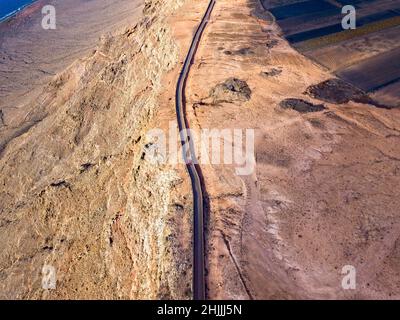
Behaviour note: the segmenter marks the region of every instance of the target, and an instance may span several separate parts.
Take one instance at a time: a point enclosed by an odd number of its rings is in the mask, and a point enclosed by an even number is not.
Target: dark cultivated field
[[[72,62],[88,53],[99,41],[99,37],[103,34],[120,32],[120,28],[127,23],[134,23],[140,13],[141,0],[134,1],[130,0],[67,0],[43,0],[37,2],[11,19],[0,23],[0,108],[7,113],[15,109],[15,101],[23,97],[28,97],[36,89],[48,82],[50,78],[67,67]],[[46,30],[41,27],[42,14],[41,7],[45,4],[54,5],[57,11],[57,30]]]

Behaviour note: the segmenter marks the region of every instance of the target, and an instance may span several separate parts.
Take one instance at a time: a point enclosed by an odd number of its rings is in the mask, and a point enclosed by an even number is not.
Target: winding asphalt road
[[[210,0],[207,10],[198,27],[194,36],[178,80],[176,92],[176,110],[178,125],[180,133],[180,137],[183,148],[183,155],[191,181],[193,196],[193,230],[194,234],[193,241],[193,300],[206,300],[205,287],[205,254],[204,217],[205,219],[204,205],[205,193],[203,185],[202,175],[200,169],[197,164],[196,156],[193,142],[190,138],[188,129],[190,129],[186,114],[186,109],[185,90],[187,78],[202,35],[208,22],[216,2],[216,0]]]

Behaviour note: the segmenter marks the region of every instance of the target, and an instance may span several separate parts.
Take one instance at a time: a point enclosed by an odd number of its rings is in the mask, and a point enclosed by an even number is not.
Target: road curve
[[[204,206],[205,192],[203,186],[202,176],[199,167],[196,166],[197,162],[193,141],[190,139],[188,129],[190,129],[186,114],[185,88],[188,75],[202,35],[208,22],[216,2],[216,0],[210,0],[207,10],[202,19],[198,27],[194,36],[179,77],[176,90],[176,110],[178,125],[180,133],[180,137],[183,149],[183,155],[189,175],[191,180],[193,196],[193,234],[193,300],[206,300],[205,287],[205,252],[204,248],[205,244],[204,227]]]

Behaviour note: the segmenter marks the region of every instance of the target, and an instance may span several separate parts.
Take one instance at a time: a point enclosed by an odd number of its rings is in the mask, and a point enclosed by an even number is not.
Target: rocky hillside
[[[158,96],[162,86],[162,76],[178,62],[178,48],[171,36],[167,20],[184,0],[147,0],[145,6],[143,18],[137,25],[128,27],[123,33],[112,37],[103,37],[97,48],[88,56],[76,62],[52,80],[35,99],[25,106],[26,116],[10,128],[2,128],[0,163],[0,298],[135,298],[190,298],[191,275],[190,270],[191,247],[181,238],[190,231],[181,226],[190,217],[191,199],[188,195],[184,172],[162,165],[154,165],[146,161],[146,131],[154,126],[154,120],[159,108]],[[42,268],[50,265],[56,271],[57,285],[56,290],[42,290]]]
[[[257,0],[218,0],[195,57],[186,88],[186,109],[191,129],[255,129],[255,170],[248,176],[238,176],[233,165],[201,164],[208,198],[207,233],[207,297],[211,299],[387,299],[400,297],[399,267],[400,147],[400,109],[384,109],[363,93],[337,79],[330,71],[299,53],[284,39],[280,28]],[[191,298],[191,228],[192,204],[190,182],[183,166],[147,162],[153,141],[145,135],[152,128],[176,128],[175,85],[195,28],[208,4],[209,0],[147,0],[141,22],[112,37],[105,37],[90,55],[76,62],[50,82],[37,97],[24,107],[24,116],[10,126],[0,113],[0,298],[35,298],[39,299],[70,298],[132,298]],[[343,269],[352,265],[357,271],[357,288],[349,290],[342,287]],[[42,289],[43,268],[55,268],[57,281],[55,290]]]

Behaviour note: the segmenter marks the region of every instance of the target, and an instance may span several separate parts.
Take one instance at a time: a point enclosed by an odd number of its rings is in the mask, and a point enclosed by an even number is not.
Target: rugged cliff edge
[[[283,38],[280,28],[257,0],[218,0],[193,62],[186,88],[186,107],[191,129],[255,129],[255,169],[249,176],[238,176],[233,165],[201,165],[208,197],[207,236],[207,297],[213,299],[329,299],[398,298],[400,294],[399,186],[400,180],[400,124],[399,109],[380,109],[358,91],[338,80],[327,70],[294,50]],[[40,95],[26,106],[24,120],[5,129],[0,112],[0,125],[6,134],[0,135],[0,256],[0,298],[132,298],[191,298],[192,222],[192,204],[190,183],[184,165],[155,164],[147,161],[153,141],[145,137],[148,130],[176,128],[175,87],[181,65],[197,25],[208,4],[208,0],[147,0],[141,22],[117,36],[104,38],[91,55],[78,61],[48,84]],[[347,290],[342,287],[342,268],[349,265],[357,269],[357,290]],[[43,266],[55,268],[57,281],[55,290],[42,289]]]
[[[78,61],[51,81],[37,98],[26,106],[27,114],[23,121],[15,125],[11,133],[3,137],[0,161],[0,298],[189,298],[191,281],[191,246],[182,238],[189,233],[191,206],[190,193],[186,192],[185,172],[163,165],[154,165],[146,160],[146,131],[158,125],[152,122],[159,108],[158,96],[161,90],[163,75],[177,63],[178,51],[166,20],[184,2],[179,0],[154,0],[145,2],[144,19],[118,36],[105,37],[91,55]],[[56,290],[43,290],[42,285],[42,266],[55,267],[57,286]]]

